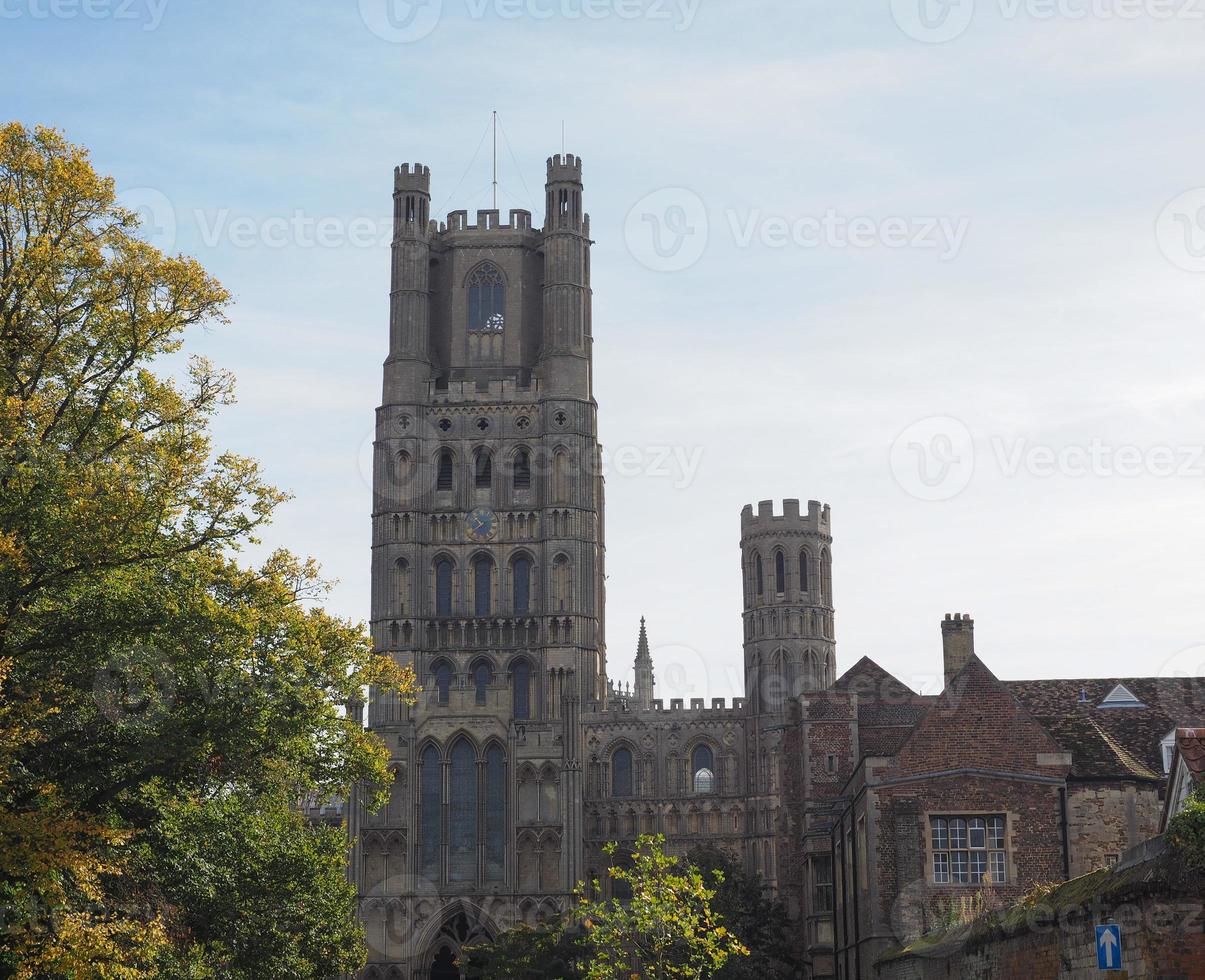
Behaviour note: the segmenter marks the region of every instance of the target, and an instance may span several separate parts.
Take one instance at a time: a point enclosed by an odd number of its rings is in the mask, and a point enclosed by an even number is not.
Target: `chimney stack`
[[[948,689],[954,676],[966,666],[975,655],[974,642],[974,622],[970,615],[958,613],[952,614],[947,613],[941,624],[943,644],[943,662],[945,687]]]

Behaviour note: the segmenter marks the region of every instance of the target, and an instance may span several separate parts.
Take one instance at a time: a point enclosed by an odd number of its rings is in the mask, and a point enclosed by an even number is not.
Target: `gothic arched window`
[[[450,491],[454,489],[454,458],[451,450],[443,450],[440,454],[438,460],[438,468],[436,489],[440,491]]]
[[[454,882],[474,881],[476,877],[477,832],[477,763],[476,752],[467,738],[461,738],[453,746],[450,757],[448,879]]]
[[[785,593],[785,555],[780,551],[775,552],[775,588],[776,594],[781,595]]]
[[[760,596],[764,594],[764,579],[762,561],[760,555],[754,555],[755,566],[756,588],[756,594]]]
[[[519,556],[512,562],[512,601],[513,613],[517,616],[524,616],[528,614],[530,609],[530,600],[531,560],[525,556]]]
[[[526,720],[530,718],[531,688],[531,671],[530,664],[525,660],[520,660],[514,663],[512,670],[513,715],[516,720]]]
[[[480,705],[486,705],[488,687],[493,681],[493,671],[488,661],[480,660],[474,665],[473,674],[475,693],[475,704]]]
[[[478,267],[468,279],[468,330],[476,332],[501,332],[505,325],[505,291],[504,280],[500,271],[489,262]]]
[[[449,701],[449,695],[453,674],[451,665],[446,661],[440,661],[433,667],[434,682],[438,695],[439,704],[447,705]]]
[[[428,745],[420,757],[421,774],[420,791],[420,858],[423,875],[429,879],[440,880],[440,853],[442,840],[440,816],[441,810],[441,763],[439,753],[433,745]]]
[[[452,612],[452,581],[453,569],[451,561],[445,558],[440,560],[436,566],[436,616],[450,616]]]
[[[714,754],[709,746],[702,744],[696,747],[692,753],[693,791],[698,794],[712,793],[715,789],[715,771]]]
[[[392,572],[392,588],[396,611],[403,616],[407,611],[410,594],[410,583],[409,566],[405,558],[399,558],[394,564]]]
[[[799,558],[799,589],[801,593],[806,593],[809,589],[809,557],[807,551],[801,551]]]
[[[827,548],[821,551],[820,585],[822,604],[826,606],[831,605],[832,595],[831,566],[831,556]]]
[[[611,762],[612,792],[613,797],[629,797],[633,795],[633,759],[630,750],[626,748],[619,748],[613,753]]]
[[[480,489],[490,489],[492,485],[492,458],[488,451],[479,450],[475,457],[475,488]]]
[[[565,611],[570,600],[571,584],[571,571],[568,557],[564,555],[559,555],[554,559],[553,568],[553,596],[555,604],[555,611]]]
[[[491,615],[492,607],[492,584],[493,562],[488,556],[480,556],[474,563],[474,614],[479,617]]]
[[[503,880],[505,871],[506,835],[506,763],[504,750],[496,743],[491,743],[485,755],[485,879],[493,881]]]
[[[513,480],[513,489],[518,490],[528,490],[531,485],[531,465],[529,452],[525,449],[520,449],[514,457]]]

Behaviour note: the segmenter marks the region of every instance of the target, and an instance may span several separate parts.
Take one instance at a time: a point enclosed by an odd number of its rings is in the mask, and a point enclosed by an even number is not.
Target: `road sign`
[[[1095,926],[1096,940],[1096,948],[1098,960],[1098,969],[1102,971],[1121,971],[1121,928],[1119,924],[1108,924]]]

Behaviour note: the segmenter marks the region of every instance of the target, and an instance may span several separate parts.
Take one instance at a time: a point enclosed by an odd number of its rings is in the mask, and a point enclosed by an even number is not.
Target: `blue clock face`
[[[490,508],[477,508],[469,514],[466,523],[467,534],[470,539],[478,542],[492,540],[497,532],[497,522],[496,515]]]

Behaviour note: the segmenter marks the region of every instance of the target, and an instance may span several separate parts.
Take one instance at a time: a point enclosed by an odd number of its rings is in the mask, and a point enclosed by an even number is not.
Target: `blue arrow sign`
[[[1096,940],[1096,948],[1098,960],[1098,969],[1102,971],[1121,971],[1121,927],[1117,924],[1108,924],[1095,926]]]

